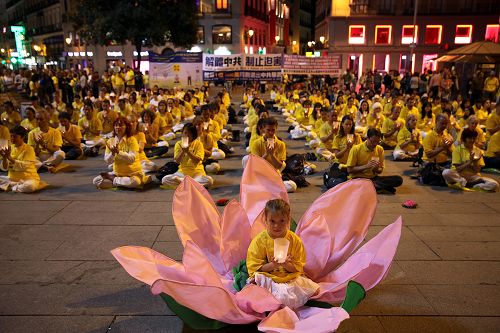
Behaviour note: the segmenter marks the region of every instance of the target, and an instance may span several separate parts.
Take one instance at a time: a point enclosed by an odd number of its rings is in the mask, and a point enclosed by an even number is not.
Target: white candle
[[[283,263],[286,261],[287,253],[288,255],[289,241],[285,238],[277,238],[275,239],[274,240],[274,256],[275,260],[279,263]]]

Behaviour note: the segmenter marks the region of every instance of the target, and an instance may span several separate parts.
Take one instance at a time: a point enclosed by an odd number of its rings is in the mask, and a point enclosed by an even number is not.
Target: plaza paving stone
[[[92,184],[92,178],[107,168],[100,157],[69,162],[75,166],[75,172],[41,175],[51,186],[42,192],[26,195],[0,192],[0,332],[79,332],[95,333],[118,332],[196,332],[183,324],[158,297],[152,296],[148,287],[130,277],[113,258],[109,251],[119,246],[133,245],[150,247],[177,260],[181,260],[183,250],[174,226],[171,212],[173,192],[152,186],[140,191],[118,190],[98,191]],[[350,319],[340,325],[338,332],[500,332],[500,195],[496,193],[466,193],[444,188],[422,186],[408,176],[416,171],[406,163],[395,163],[386,158],[386,174],[403,174],[404,183],[393,196],[378,195],[379,204],[367,236],[367,240],[399,217],[403,217],[403,231],[395,262],[382,283],[367,293],[367,297],[353,313]],[[222,198],[238,199],[243,151],[241,143],[235,146],[236,154],[221,162],[224,172],[215,176],[216,184],[210,192],[215,200]],[[306,178],[312,185],[289,195],[293,218],[298,221],[310,204],[323,193],[322,173],[329,165],[325,162],[318,162],[318,172]],[[288,141],[289,153],[304,152],[304,141]],[[219,332],[256,332],[255,324],[243,327],[223,329]],[[407,198],[417,201],[419,207],[413,210],[400,207]],[[278,136],[286,138],[285,126],[282,122]],[[158,159],[157,164],[162,164],[168,159]]]

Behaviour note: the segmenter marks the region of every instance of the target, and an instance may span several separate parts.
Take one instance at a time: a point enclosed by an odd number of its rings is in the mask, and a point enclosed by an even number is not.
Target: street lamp
[[[65,40],[66,44],[70,45],[72,43],[72,39],[69,37],[65,38]]]
[[[250,51],[250,40],[253,35],[254,35],[254,31],[253,29],[249,29],[247,32],[247,54],[248,54],[252,53]]]
[[[324,44],[325,40],[325,37],[324,36],[320,36],[319,39],[319,41],[322,43],[320,44]]]
[[[275,36],[276,46],[278,44],[280,40],[280,36],[276,35],[278,36]]]

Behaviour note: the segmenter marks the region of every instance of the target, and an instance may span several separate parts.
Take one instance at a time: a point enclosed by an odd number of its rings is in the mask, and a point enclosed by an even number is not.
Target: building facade
[[[342,68],[360,73],[369,69],[383,71],[390,70],[420,72],[426,69],[437,69],[435,58],[453,49],[475,42],[487,39],[498,42],[500,2],[496,0],[419,0],[415,25],[413,25],[415,0],[318,0],[316,4],[316,38],[324,35],[327,53],[342,54]]]
[[[197,43],[192,47],[191,51],[221,54],[250,53],[299,53],[301,49],[300,44],[305,45],[312,37],[312,0],[196,0],[199,23],[197,35]],[[48,64],[63,68],[80,67],[92,67],[98,70],[102,70],[118,62],[133,65],[136,54],[132,44],[101,46],[86,44],[74,29],[69,18],[74,11],[76,0],[0,0],[0,10],[5,9],[0,16],[1,27],[19,26],[25,29],[24,43],[27,53],[20,56],[25,65]],[[163,54],[177,50],[170,45],[143,49],[141,67],[142,71],[148,69],[147,57],[149,51]],[[14,40],[14,34],[9,31],[1,41],[7,50],[15,51],[17,46]]]

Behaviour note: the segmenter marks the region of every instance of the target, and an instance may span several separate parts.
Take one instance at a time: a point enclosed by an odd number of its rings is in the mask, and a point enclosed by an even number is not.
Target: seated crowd
[[[354,178],[371,178],[378,193],[394,193],[404,180],[398,175],[384,176],[385,151],[389,150],[394,161],[412,161],[419,164],[435,163],[445,168],[442,176],[451,187],[496,191],[499,183],[480,174],[482,168],[500,169],[500,104],[492,105],[489,100],[478,100],[474,105],[458,96],[454,101],[425,93],[420,95],[415,91],[405,92],[388,88],[378,94],[372,89],[359,93],[348,87],[327,86],[322,89],[300,89],[287,84],[273,86],[270,101],[264,101],[255,89],[247,88],[240,108],[245,111],[244,117],[247,152],[264,158],[281,174],[287,167],[287,147],[285,139],[304,141],[314,159],[328,161],[336,171],[337,183]],[[104,155],[103,171],[93,179],[93,184],[100,189],[115,187],[138,188],[152,181],[151,173],[160,168],[152,159],[164,156],[174,143],[173,160],[176,170],[163,175],[158,180],[167,188],[174,188],[188,175],[207,188],[215,183],[212,175],[221,171],[220,162],[233,150],[226,144],[231,138],[230,118],[235,116],[229,93],[223,90],[210,100],[206,89],[164,89],[156,87],[137,91],[128,86],[118,91],[104,87],[75,93],[73,102],[62,102],[60,92],[56,90],[51,102],[31,95],[31,103],[22,116],[10,101],[3,102],[0,129],[0,168],[9,174],[0,177],[0,189],[32,193],[40,188],[39,171],[57,172],[66,161]],[[284,139],[277,136],[278,118],[269,116],[272,110],[290,125],[289,137]],[[298,184],[283,174],[285,188],[290,192],[296,191]],[[306,161],[303,172],[307,175],[317,167]],[[243,167],[247,160],[244,156]]]

